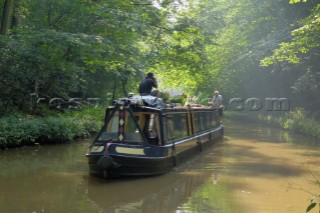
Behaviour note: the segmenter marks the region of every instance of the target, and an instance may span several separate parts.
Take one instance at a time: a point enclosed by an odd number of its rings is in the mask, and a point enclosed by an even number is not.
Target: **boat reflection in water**
[[[223,137],[223,127],[215,122],[216,110],[211,108],[203,107],[166,108],[166,105],[158,98],[151,96],[135,96],[114,101],[114,105],[107,109],[104,126],[92,144],[89,151],[86,155],[88,159],[90,173],[107,178],[117,176],[127,176],[156,175],[166,173],[176,166],[187,160],[204,149],[207,145],[212,144]]]
[[[116,179],[106,182],[101,179],[96,178],[92,176],[89,179],[87,194],[93,205],[101,212],[115,213],[122,212],[137,212],[144,213],[142,212],[163,213],[175,212],[184,203],[185,203],[195,190],[203,185],[205,181],[210,180],[210,173],[184,172],[178,173],[175,171],[161,176],[141,178],[134,178]]]

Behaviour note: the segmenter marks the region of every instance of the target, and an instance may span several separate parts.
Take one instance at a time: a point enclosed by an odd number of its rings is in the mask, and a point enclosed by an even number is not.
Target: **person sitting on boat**
[[[158,86],[157,81],[153,74],[154,73],[149,72],[145,78],[141,81],[139,87],[139,91],[140,95],[150,95],[150,94],[152,90],[152,88],[158,88]]]

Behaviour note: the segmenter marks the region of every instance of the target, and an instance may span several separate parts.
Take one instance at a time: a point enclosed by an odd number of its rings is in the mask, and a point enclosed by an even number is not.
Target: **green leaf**
[[[316,205],[316,203],[312,203],[307,207],[306,212],[308,212],[313,209]]]

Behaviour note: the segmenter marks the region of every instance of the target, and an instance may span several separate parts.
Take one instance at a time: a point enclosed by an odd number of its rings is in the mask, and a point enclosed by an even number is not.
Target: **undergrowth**
[[[5,148],[16,147],[24,145],[32,145],[36,143],[42,144],[49,143],[62,143],[76,139],[86,137],[95,132],[100,130],[103,123],[104,109],[99,109],[94,108],[90,109],[86,109],[79,111],[71,111],[45,117],[34,116],[22,114],[16,114],[0,117],[0,147]]]

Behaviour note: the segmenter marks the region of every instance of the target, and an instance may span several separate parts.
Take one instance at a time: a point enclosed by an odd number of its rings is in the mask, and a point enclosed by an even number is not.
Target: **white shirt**
[[[220,95],[216,96],[213,96],[213,100],[212,98],[213,102],[213,106],[217,108],[219,108],[222,104],[222,96]]]

